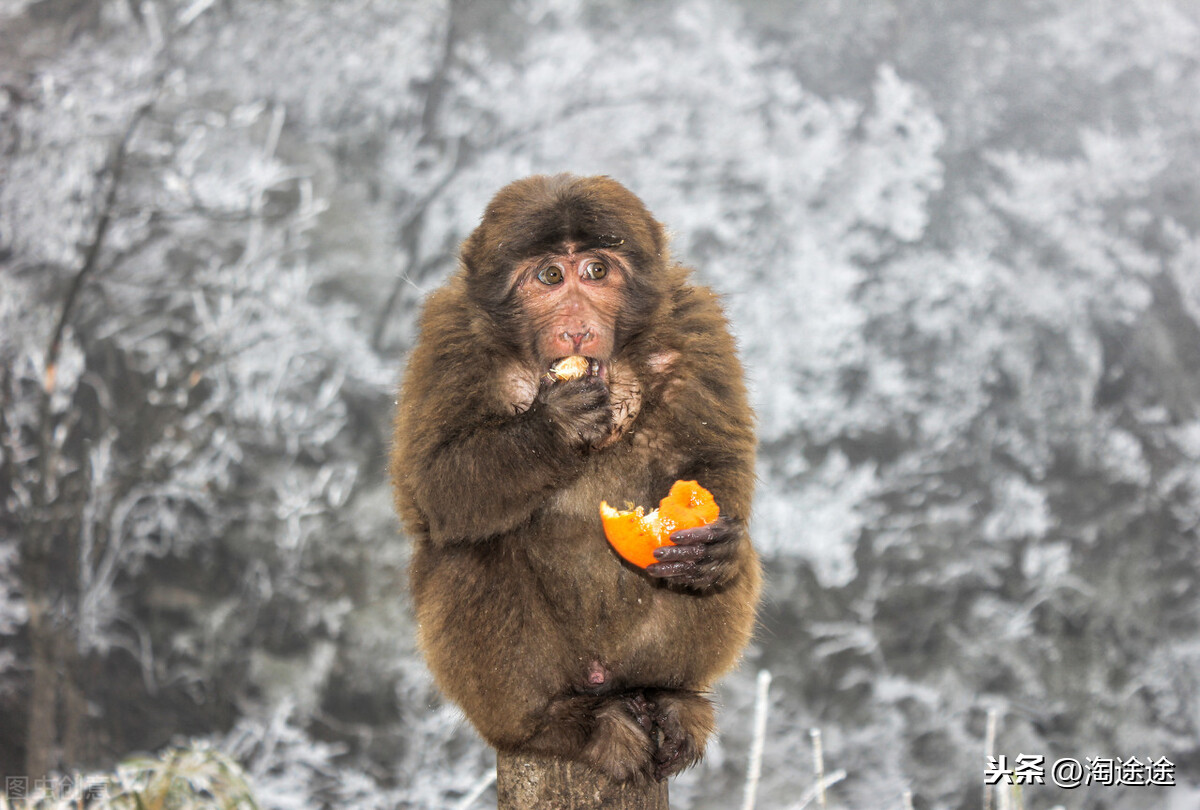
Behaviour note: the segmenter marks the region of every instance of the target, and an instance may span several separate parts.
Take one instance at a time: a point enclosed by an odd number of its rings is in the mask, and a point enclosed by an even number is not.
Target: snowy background
[[[1180,787],[1025,788],[1028,809],[1193,808],[1200,802],[1200,6],[1196,0],[519,1],[3,0],[0,7],[0,772],[98,767],[190,739],[207,740],[241,760],[268,808],[437,808],[453,806],[492,767],[493,757],[435,689],[416,654],[404,580],[407,545],[393,516],[384,468],[393,395],[423,297],[453,270],[456,248],[500,185],[531,172],[609,173],[629,186],[674,233],[674,254],[725,295],[760,412],[761,454],[754,534],[769,569],[769,589],[756,642],[720,692],[722,733],[704,764],[671,785],[674,808],[734,808],[742,797],[757,670],[774,673],[759,808],[792,808],[812,782],[810,728],[822,729],[827,770],[846,769],[829,803],[854,810],[899,808],[908,789],[918,810],[980,807],[987,712],[997,712],[996,752],[1068,757],[1169,757]]]

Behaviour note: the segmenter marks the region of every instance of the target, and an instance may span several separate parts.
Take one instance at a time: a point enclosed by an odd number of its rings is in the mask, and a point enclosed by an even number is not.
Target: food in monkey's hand
[[[579,379],[589,375],[595,376],[598,372],[598,361],[586,357],[582,355],[573,355],[559,359],[553,364],[545,376],[548,382],[553,382]]]
[[[641,505],[630,511],[619,511],[602,501],[600,505],[600,513],[606,537],[611,545],[622,557],[635,565],[644,568],[659,561],[653,554],[654,549],[664,545],[674,545],[669,538],[676,531],[704,526],[718,519],[720,511],[711,493],[694,481],[676,481],[665,498],[660,501],[659,508],[647,513]]]

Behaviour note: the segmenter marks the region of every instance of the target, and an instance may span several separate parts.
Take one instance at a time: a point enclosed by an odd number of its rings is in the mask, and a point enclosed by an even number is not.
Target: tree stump
[[[669,810],[667,781],[644,784],[617,783],[581,764],[557,758],[497,753],[497,778],[498,810]]]

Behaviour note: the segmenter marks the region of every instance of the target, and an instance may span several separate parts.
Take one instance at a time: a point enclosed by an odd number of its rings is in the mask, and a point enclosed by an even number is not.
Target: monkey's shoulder
[[[690,281],[681,285],[672,292],[669,305],[672,317],[677,325],[687,327],[701,325],[719,325],[723,329],[727,328],[727,321],[721,296],[709,286]]]
[[[452,366],[472,364],[478,365],[481,358],[487,358],[494,349],[493,341],[489,339],[494,327],[487,322],[487,316],[471,303],[461,278],[455,276],[447,284],[430,294],[425,302],[419,322],[418,340],[410,357],[410,364],[424,362]]]
[[[470,303],[459,279],[455,278],[428,297],[422,315],[418,339],[409,356],[400,392],[399,413],[412,415],[410,430],[421,430],[424,422],[465,424],[526,410],[536,394],[539,376],[533,370],[523,367],[504,352],[498,350],[492,335],[495,326],[487,322],[487,316]]]

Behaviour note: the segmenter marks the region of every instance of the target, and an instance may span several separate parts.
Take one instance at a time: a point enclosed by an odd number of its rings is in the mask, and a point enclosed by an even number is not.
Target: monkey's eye
[[[588,278],[594,280],[598,280],[604,278],[608,272],[607,268],[602,262],[596,261],[589,261],[585,268],[585,273]]]
[[[537,278],[543,283],[549,285],[555,285],[563,282],[563,273],[561,268],[556,265],[551,265],[544,268],[537,274]]]

